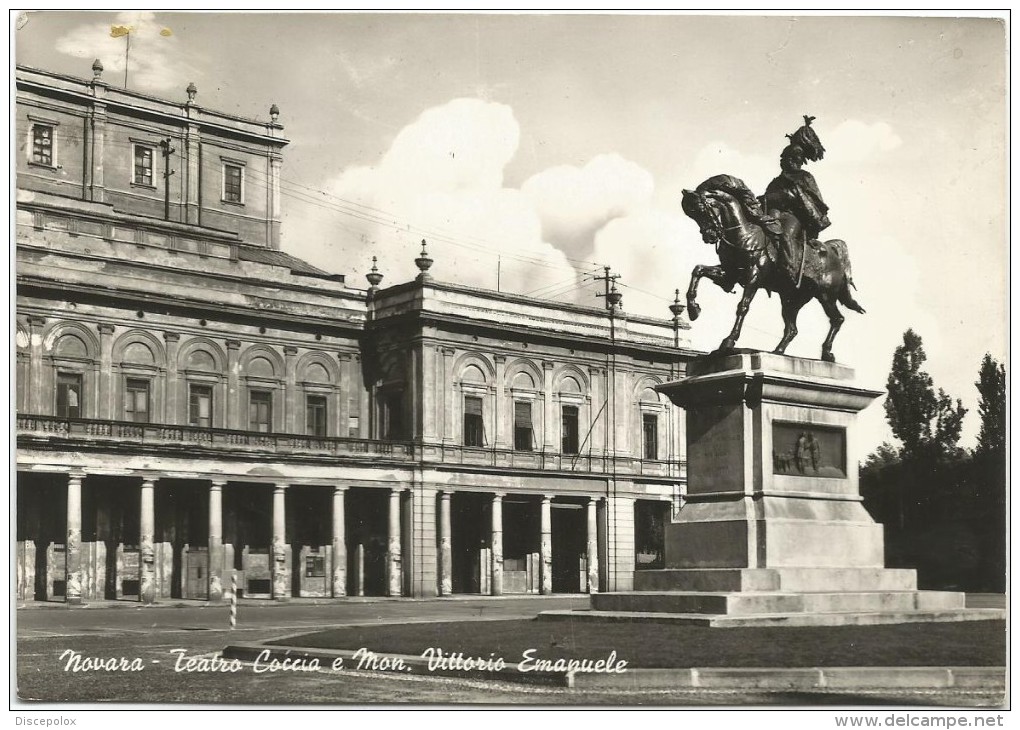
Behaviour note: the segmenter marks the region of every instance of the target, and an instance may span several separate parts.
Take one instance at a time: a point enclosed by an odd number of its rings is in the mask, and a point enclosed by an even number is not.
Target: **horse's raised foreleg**
[[[836,361],[832,352],[832,345],[835,337],[844,321],[844,317],[838,308],[834,297],[828,296],[818,299],[830,321],[830,328],[828,334],[823,343],[821,357],[822,361],[832,362]]]
[[[801,296],[797,292],[781,296],[782,302],[782,315],[784,323],[784,333],[782,339],[773,351],[775,354],[783,354],[789,344],[795,337],[798,333],[796,322],[800,310],[806,303],[808,298]]]
[[[740,335],[743,323],[749,309],[752,301],[759,287],[759,274],[756,270],[752,275],[750,281],[744,285],[743,294],[737,308],[736,320],[729,336],[722,341],[719,348],[720,351],[726,351],[733,350]]]
[[[727,291],[732,291],[733,280],[725,271],[722,266],[716,266],[696,265],[692,271],[690,282],[686,297],[688,318],[692,321],[696,320],[700,314],[701,308],[696,302],[697,290],[700,280],[706,277]]]

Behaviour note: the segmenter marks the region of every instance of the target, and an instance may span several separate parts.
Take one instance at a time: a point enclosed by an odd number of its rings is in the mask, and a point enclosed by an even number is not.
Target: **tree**
[[[1006,412],[1005,370],[1003,364],[997,362],[990,354],[985,354],[979,373],[979,378],[975,385],[979,391],[980,397],[978,409],[981,423],[976,452],[980,454],[997,451],[1005,452]]]
[[[966,411],[959,399],[955,402],[940,388],[936,394],[931,377],[922,368],[926,358],[921,339],[911,328],[903,335],[903,344],[896,349],[887,385],[886,414],[894,435],[902,442],[901,455],[905,462],[959,455],[957,445]]]

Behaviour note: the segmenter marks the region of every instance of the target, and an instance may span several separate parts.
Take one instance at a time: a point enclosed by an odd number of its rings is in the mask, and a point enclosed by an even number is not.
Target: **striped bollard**
[[[231,584],[230,611],[229,617],[230,629],[233,630],[236,628],[237,604],[237,580],[236,573],[232,573]]]

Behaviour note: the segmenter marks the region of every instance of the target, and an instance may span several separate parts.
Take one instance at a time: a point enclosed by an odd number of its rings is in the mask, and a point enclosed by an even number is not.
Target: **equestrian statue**
[[[803,305],[817,298],[831,324],[822,346],[821,359],[833,362],[832,343],[844,320],[837,303],[863,314],[864,310],[851,295],[851,267],[845,242],[837,239],[818,241],[818,234],[829,225],[828,210],[814,177],[802,167],[808,161],[822,160],[825,150],[811,126],[814,117],[804,116],[804,124],[792,135],[780,158],[781,173],[767,187],[764,196],[756,197],[743,181],[730,175],[717,175],[706,180],[694,190],[683,190],[682,211],[698,224],[703,241],[715,246],[720,262],[719,266],[695,266],[687,293],[688,315],[693,322],[701,312],[696,300],[698,281],[705,276],[729,293],[739,283],[743,291],[732,330],[716,352],[733,352],[752,300],[760,288],[781,298],[784,333],[774,352],[782,355],[797,333],[796,318]]]

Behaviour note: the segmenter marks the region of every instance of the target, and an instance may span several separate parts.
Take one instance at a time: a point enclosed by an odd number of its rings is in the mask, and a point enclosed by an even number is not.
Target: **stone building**
[[[200,107],[193,84],[182,102],[162,100],[104,83],[98,61],[90,81],[18,66],[16,243],[17,595],[19,600],[222,599],[235,576],[241,597],[543,593],[629,589],[635,570],[661,560],[662,525],[679,506],[685,482],[683,415],[652,388],[679,375],[693,353],[685,346],[683,322],[634,317],[621,310],[569,305],[443,283],[423,246],[416,280],[381,288],[382,274],[373,269],[366,290],[280,251],[280,172],[285,144],[275,105],[264,123]]]

